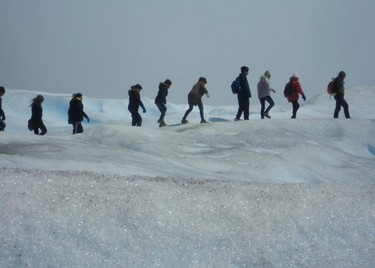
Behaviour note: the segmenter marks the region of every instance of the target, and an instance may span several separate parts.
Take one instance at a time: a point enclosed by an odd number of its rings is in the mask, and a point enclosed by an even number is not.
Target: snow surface
[[[204,106],[208,124],[200,125],[197,107],[189,116],[187,125],[178,124],[188,106],[169,103],[166,119],[169,127],[159,128],[156,122],[159,112],[151,99],[143,99],[147,111],[142,128],[130,127],[131,118],[127,110],[127,100],[84,98],[85,111],[90,117],[90,123],[84,122],[85,133],[71,136],[71,126],[67,124],[67,112],[70,95],[8,89],[3,98],[3,108],[7,117],[7,130],[0,133],[0,267],[7,267],[375,267],[375,166],[375,109],[373,103],[375,96],[375,87],[348,88],[346,98],[350,106],[352,119],[333,119],[334,100],[326,94],[313,97],[301,106],[296,120],[291,120],[291,106],[287,103],[277,103],[271,111],[272,119],[260,120],[258,99],[251,99],[251,116],[249,121],[233,122],[237,106]],[[44,94],[44,120],[49,132],[44,136],[37,136],[27,130],[26,125],[30,115],[29,103],[35,94]]]

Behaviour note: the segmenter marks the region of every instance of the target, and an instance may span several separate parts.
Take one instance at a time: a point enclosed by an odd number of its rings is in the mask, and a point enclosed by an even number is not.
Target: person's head
[[[242,66],[241,69],[241,73],[246,74],[246,76],[249,72],[249,67],[245,66]]]
[[[37,101],[41,103],[44,101],[44,97],[41,95],[37,95],[36,100]]]
[[[142,90],[142,86],[139,84],[135,84],[137,85],[134,85],[130,88],[132,89],[136,89],[134,90],[141,91]]]
[[[340,71],[338,75],[340,77],[343,79],[345,79],[346,75],[347,74],[343,71]]]
[[[172,85],[172,81],[170,79],[166,79],[164,82],[165,86],[166,84],[168,88]]]
[[[76,93],[74,97],[76,97],[74,98],[81,101],[83,97],[81,93]]]
[[[299,75],[297,73],[293,73],[292,77],[290,78],[293,80],[298,80],[299,79]]]
[[[1,86],[0,89],[0,96],[3,96],[5,93],[5,88]]]
[[[266,76],[269,80],[271,77],[271,75],[269,71],[267,71],[269,70],[265,71],[264,76]]]
[[[199,77],[198,83],[199,82],[206,84],[207,84],[207,79],[204,77]]]

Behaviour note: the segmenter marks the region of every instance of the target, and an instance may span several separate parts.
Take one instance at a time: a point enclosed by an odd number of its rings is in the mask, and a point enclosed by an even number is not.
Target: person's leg
[[[239,97],[238,98],[238,109],[237,116],[236,114],[235,120],[240,120],[241,117],[244,110],[243,103],[243,98]]]
[[[204,118],[204,109],[202,101],[200,100],[197,105],[198,105],[198,106],[200,113],[201,123],[205,123],[207,122]]]
[[[47,133],[47,129],[44,124],[42,120],[39,125],[39,127],[41,130],[40,136],[41,135],[45,135]]]
[[[181,122],[183,123],[187,123],[187,117],[189,114],[193,109],[193,104],[189,103],[189,107],[187,111],[185,113]]]
[[[260,100],[261,108],[260,113],[261,119],[264,119],[265,105],[265,98],[260,98],[262,99],[258,99]]]
[[[33,131],[34,129],[34,134],[37,135],[39,135],[39,122],[34,122],[34,127]]]
[[[336,101],[334,113],[334,118],[338,118],[340,110],[341,110],[341,97],[337,95],[334,96],[334,97]]]
[[[292,117],[294,119],[296,118],[297,112],[300,106],[298,102],[299,101],[293,101],[292,104],[293,108]]]
[[[351,118],[350,115],[349,110],[349,106],[345,99],[344,100],[344,96],[342,99],[341,106],[343,107],[345,116],[347,118]]]
[[[267,115],[273,106],[274,106],[274,102],[271,96],[267,96],[265,99],[269,104],[269,105],[265,111],[265,112]]]
[[[249,120],[250,110],[250,98],[246,97],[248,98],[244,98],[243,102],[244,101],[243,105],[245,107],[243,108],[244,112],[244,120]]]
[[[6,126],[5,122],[1,120],[0,121],[0,131],[4,131]]]

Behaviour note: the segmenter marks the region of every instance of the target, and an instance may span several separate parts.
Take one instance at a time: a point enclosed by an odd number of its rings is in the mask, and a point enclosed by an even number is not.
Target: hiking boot
[[[269,119],[272,117],[267,113],[262,114]]]
[[[240,118],[237,118],[237,117],[233,120],[236,121],[240,121]]]
[[[161,122],[159,125],[159,127],[164,127],[168,125],[164,122]]]
[[[159,120],[156,122],[160,124],[164,122],[162,121],[164,120],[158,119]]]
[[[209,123],[204,119],[202,119],[200,123],[202,124],[207,123]]]
[[[184,119],[182,119],[181,122],[181,124],[185,124],[189,122],[188,120]]]

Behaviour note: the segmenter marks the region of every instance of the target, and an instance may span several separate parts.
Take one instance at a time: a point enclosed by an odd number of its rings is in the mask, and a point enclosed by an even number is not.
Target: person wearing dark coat
[[[69,104],[68,117],[68,123],[73,125],[73,130],[72,134],[84,133],[83,132],[83,128],[82,124],[83,118],[87,118],[86,119],[88,123],[90,120],[86,113],[84,111],[84,107],[82,102],[82,98],[83,98],[81,93],[75,93],[77,94],[73,94],[73,96]]]
[[[200,117],[201,119],[200,124],[207,123],[207,122],[204,117],[204,110],[203,106],[202,97],[206,94],[207,98],[209,95],[208,91],[205,86],[207,83],[207,79],[204,77],[200,77],[197,83],[196,83],[188,94],[188,103],[189,107],[185,113],[181,121],[182,125],[188,123],[187,117],[191,111],[192,111],[194,106],[198,106],[200,113]]]
[[[141,127],[142,123],[142,118],[140,114],[139,113],[139,107],[142,107],[143,111],[143,113],[146,113],[146,110],[141,100],[140,91],[142,90],[142,86],[139,84],[138,84],[131,86],[131,87],[128,92],[129,96],[129,100],[128,109],[131,114],[132,118],[132,126],[136,126]]]
[[[335,92],[335,96],[334,97],[336,101],[336,104],[334,112],[334,118],[338,118],[338,117],[342,106],[344,110],[344,114],[347,119],[351,119],[349,112],[349,106],[345,99],[344,100],[345,91],[344,84],[344,80],[346,76],[346,74],[344,71],[340,71],[337,77],[334,81],[333,90]]]
[[[171,80],[167,79],[164,82],[159,84],[159,90],[154,102],[160,111],[161,113],[160,117],[157,122],[159,123],[159,127],[161,127],[166,126],[166,122],[165,124],[164,119],[167,110],[166,103],[166,98],[168,94],[168,91],[170,87],[172,84]]]
[[[0,131],[4,131],[4,130],[6,126],[5,122],[4,122],[6,118],[5,114],[2,108],[2,97],[5,93],[5,89],[4,87],[0,87]]]
[[[239,121],[243,112],[244,116],[244,120],[249,120],[250,108],[250,103],[251,93],[247,78],[247,77],[249,73],[249,69],[246,65],[241,67],[241,72],[239,76],[240,85],[240,89],[238,93],[237,92],[238,104],[239,106],[237,114],[235,118],[235,121]]]
[[[35,135],[45,135],[47,133],[47,129],[44,124],[42,119],[43,113],[42,102],[43,104],[44,98],[42,95],[39,95],[33,99],[31,104],[30,105],[32,114],[31,117],[30,122],[31,128],[34,132]],[[41,130],[40,134],[39,133],[39,129]]]

